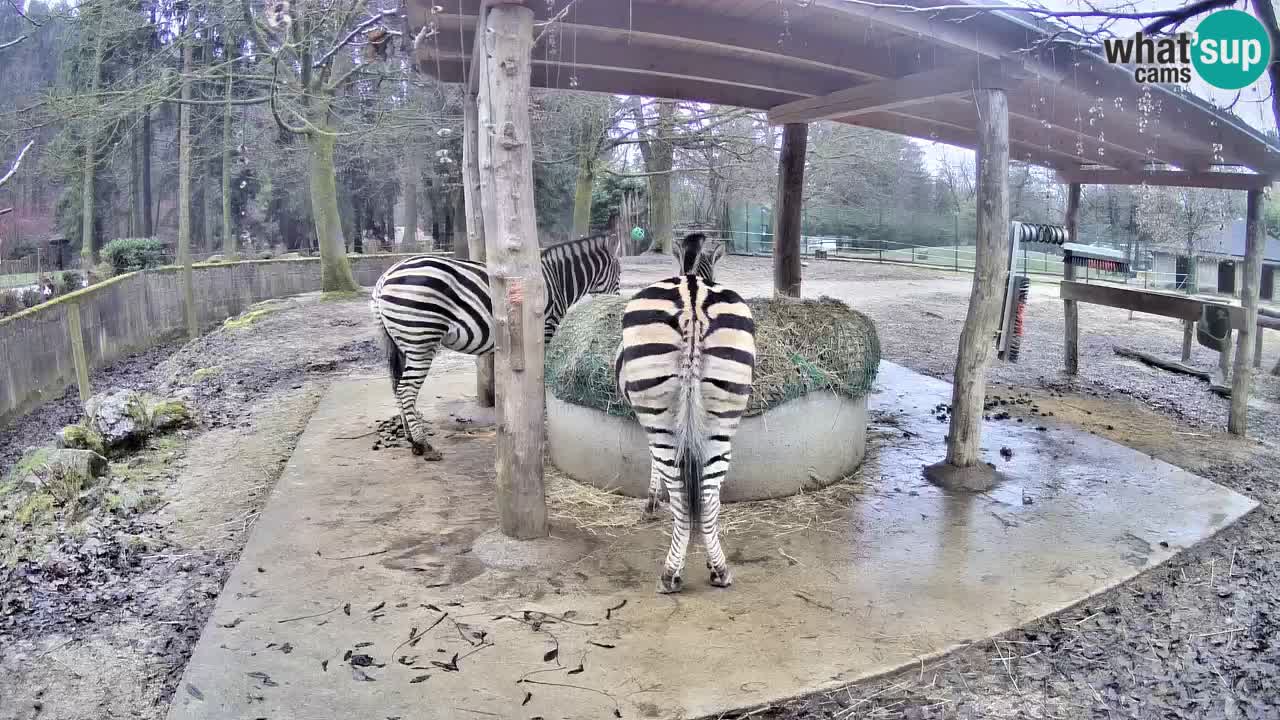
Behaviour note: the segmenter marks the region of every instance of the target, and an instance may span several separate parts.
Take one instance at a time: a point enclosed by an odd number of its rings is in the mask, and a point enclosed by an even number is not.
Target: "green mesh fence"
[[[757,362],[753,393],[746,415],[756,415],[792,399],[823,389],[852,398],[866,396],[874,381],[880,359],[880,347],[874,324],[867,316],[834,299],[824,297],[816,300],[756,298],[746,300],[756,321]],[[586,299],[569,310],[546,351],[545,378],[555,398],[620,416],[632,417],[631,409],[619,395],[614,378],[614,360],[621,337],[621,317],[629,297],[598,295]]]

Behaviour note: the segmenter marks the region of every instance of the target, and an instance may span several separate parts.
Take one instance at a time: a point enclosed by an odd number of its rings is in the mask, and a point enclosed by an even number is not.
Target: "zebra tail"
[[[406,366],[406,356],[398,347],[384,324],[381,324],[381,331],[382,341],[388,357],[389,368],[393,385],[393,389],[398,388]]]
[[[681,368],[679,394],[676,407],[675,444],[678,465],[687,502],[691,537],[694,529],[701,526],[702,510],[702,485],[704,470],[706,429],[700,382],[701,378],[697,370],[702,365],[700,355],[696,346],[693,353],[681,352],[688,365]]]

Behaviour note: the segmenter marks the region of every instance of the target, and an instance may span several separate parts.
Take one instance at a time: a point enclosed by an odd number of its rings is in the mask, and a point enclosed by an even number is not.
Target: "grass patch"
[[[227,319],[223,324],[224,328],[231,330],[243,329],[253,325],[265,317],[275,312],[276,308],[262,308],[254,310],[250,310],[235,317]]]
[[[199,383],[205,380],[219,375],[222,371],[222,366],[214,366],[207,368],[200,368],[193,372],[191,376],[191,381],[194,383]]]

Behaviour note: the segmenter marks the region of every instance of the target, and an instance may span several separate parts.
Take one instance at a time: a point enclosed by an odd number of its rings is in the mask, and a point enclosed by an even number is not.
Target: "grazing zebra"
[[[416,409],[416,400],[439,346],[467,354],[480,355],[494,351],[493,315],[488,276],[484,263],[434,256],[415,256],[390,267],[377,282],[372,297],[372,307],[382,326],[384,343],[387,347],[392,382],[406,434],[416,454],[438,461],[442,456],[428,443],[426,426]],[[544,312],[544,337],[550,340],[569,306],[588,293],[619,293],[620,267],[614,242],[602,234],[548,247],[542,251],[542,271],[548,294]]]
[[[672,252],[681,268],[684,268],[684,249],[691,242],[702,244],[702,250],[698,255],[694,273],[707,282],[714,282],[714,268],[716,264],[725,254],[725,243],[717,241],[709,245],[705,244],[705,235],[701,233],[693,233],[672,245]]]
[[[755,363],[754,322],[749,308],[735,291],[705,281],[692,271],[699,258],[701,238],[695,235],[685,239],[683,275],[654,283],[639,292],[624,308],[622,337],[615,363],[616,382],[647,433],[651,458],[651,475],[646,513],[656,510],[659,492],[665,483],[674,520],[671,545],[658,584],[659,593],[680,592],[681,576],[693,526],[699,528],[707,553],[711,585],[727,588],[733,581],[719,539],[720,487],[731,461],[731,441],[750,397]]]

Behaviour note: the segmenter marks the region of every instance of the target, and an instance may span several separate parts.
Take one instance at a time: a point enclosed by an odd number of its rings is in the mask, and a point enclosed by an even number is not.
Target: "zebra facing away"
[[[393,390],[397,399],[405,432],[415,453],[431,461],[442,457],[427,441],[427,428],[416,408],[416,400],[439,346],[467,354],[480,355],[494,351],[494,326],[488,274],[483,263],[426,255],[409,258],[388,269],[375,284],[371,303],[374,314],[379,319],[388,353]],[[548,293],[544,313],[544,338],[550,340],[569,306],[589,293],[619,293],[620,267],[614,242],[602,234],[543,248],[541,256],[542,272]]]
[[[693,527],[698,529],[705,545],[711,585],[727,588],[733,579],[719,540],[720,487],[730,465],[732,440],[751,394],[755,362],[754,322],[749,308],[735,291],[704,280],[695,273],[702,238],[691,236],[685,239],[683,274],[645,287],[626,305],[622,321],[622,338],[615,361],[616,382],[622,395],[632,407],[647,436],[651,458],[651,473],[646,513],[656,510],[660,490],[665,484],[674,521],[671,544],[658,583],[658,592],[670,593],[682,590],[682,573]]]

